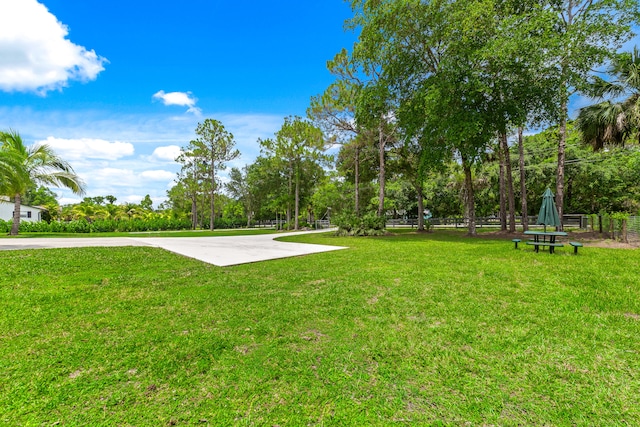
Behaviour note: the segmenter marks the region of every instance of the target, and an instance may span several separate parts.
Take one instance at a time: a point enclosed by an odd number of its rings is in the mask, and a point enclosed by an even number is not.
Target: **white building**
[[[42,213],[45,209],[25,205],[21,205],[21,210],[20,214],[21,218],[21,221],[37,222],[42,220]],[[0,219],[5,220],[13,220],[14,203],[4,200],[0,199]]]

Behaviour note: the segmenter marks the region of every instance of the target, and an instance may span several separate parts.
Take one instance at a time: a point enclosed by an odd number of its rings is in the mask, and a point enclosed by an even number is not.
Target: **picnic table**
[[[556,237],[565,237],[568,235],[566,232],[554,231],[550,232],[540,231],[533,231],[529,230],[524,232],[525,235],[529,235],[534,236],[532,240],[526,242],[526,244],[535,246],[535,252],[539,252],[539,246],[549,247],[549,252],[553,255],[555,247],[563,247],[564,245],[556,241]],[[542,240],[539,239],[542,235]]]

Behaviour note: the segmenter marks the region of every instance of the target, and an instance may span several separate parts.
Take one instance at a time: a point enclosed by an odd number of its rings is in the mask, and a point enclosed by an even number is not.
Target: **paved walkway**
[[[151,246],[160,248],[218,266],[227,266],[310,254],[345,249],[345,247],[284,242],[273,240],[280,237],[330,231],[328,230],[318,230],[275,234],[236,236],[204,237],[153,237],[81,238],[30,238],[0,239],[0,250],[88,247]]]

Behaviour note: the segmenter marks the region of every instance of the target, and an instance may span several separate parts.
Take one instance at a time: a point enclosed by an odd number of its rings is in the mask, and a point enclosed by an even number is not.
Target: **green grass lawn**
[[[340,425],[569,426],[640,425],[640,251],[583,247],[577,257],[566,247],[551,255],[526,248],[515,250],[510,240],[467,239],[456,233],[438,231],[432,234],[401,234],[377,238],[337,238],[327,234],[287,237],[288,241],[350,246],[347,250],[224,268],[212,266],[158,249],[146,247],[0,251],[0,426],[108,426],[235,425],[275,426]]]

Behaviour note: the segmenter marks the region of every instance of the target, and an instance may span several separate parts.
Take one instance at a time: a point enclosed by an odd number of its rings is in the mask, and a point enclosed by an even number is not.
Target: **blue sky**
[[[326,63],[343,47],[351,48],[356,35],[343,29],[344,20],[351,16],[350,6],[341,0],[264,2],[246,1],[187,0],[182,2],[135,0],[121,1],[18,0],[0,2],[0,129],[12,128],[20,133],[27,144],[46,142],[67,159],[86,182],[88,196],[115,195],[119,202],[136,202],[149,193],[156,204],[164,200],[179,167],[172,159],[180,148],[193,138],[196,124],[206,118],[219,119],[234,135],[242,157],[229,166],[238,166],[251,162],[259,153],[258,138],[270,138],[288,115],[304,115],[311,96],[321,93],[334,79],[326,70]],[[68,191],[55,189],[62,204],[80,200]]]
[[[0,129],[17,129],[27,144],[46,142],[70,163],[87,184],[87,196],[115,195],[120,203],[138,202],[148,193],[156,205],[164,200],[179,168],[173,159],[195,135],[194,130],[198,122],[210,117],[221,121],[234,136],[242,156],[228,166],[240,166],[252,162],[259,153],[258,139],[272,137],[288,115],[304,116],[311,96],[320,94],[333,80],[325,65],[342,47],[351,48],[357,35],[343,29],[344,21],[352,16],[349,5],[342,0],[281,0],[273,2],[238,0],[186,0],[181,2],[161,0],[0,0]],[[63,189],[55,189],[61,204],[77,202],[80,198]],[[571,105],[573,110],[593,101],[575,96]],[[628,51],[638,41],[635,37],[623,48]]]

